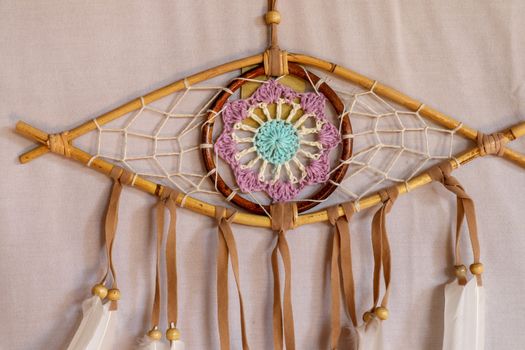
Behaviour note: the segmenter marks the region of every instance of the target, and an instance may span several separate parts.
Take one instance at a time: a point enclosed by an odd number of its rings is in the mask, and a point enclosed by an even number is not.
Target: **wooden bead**
[[[109,290],[107,296],[110,301],[116,301],[120,300],[121,297],[119,289],[114,288]]]
[[[149,337],[154,340],[160,340],[162,337],[162,332],[156,327],[155,327],[152,329],[147,333],[148,337]]]
[[[168,328],[166,332],[166,338],[170,341],[175,341],[180,339],[180,333],[178,329],[176,328]]]
[[[91,289],[92,294],[97,296],[101,299],[104,299],[108,294],[108,290],[105,286],[101,284],[96,284],[98,285],[93,286],[92,291]]]
[[[461,277],[465,277],[467,272],[467,269],[465,265],[456,265],[455,267],[454,265],[455,273],[456,277],[461,278]]]
[[[389,316],[389,312],[387,308],[383,307],[377,307],[374,312],[377,317],[382,320],[387,320]]]
[[[470,270],[473,275],[481,275],[484,271],[484,267],[482,263],[475,263],[470,265]]]
[[[371,312],[365,312],[363,315],[363,321],[366,323],[370,322],[375,316],[375,314]]]
[[[273,10],[266,13],[265,18],[266,23],[267,25],[274,24],[279,24],[281,20],[280,13],[277,11]]]

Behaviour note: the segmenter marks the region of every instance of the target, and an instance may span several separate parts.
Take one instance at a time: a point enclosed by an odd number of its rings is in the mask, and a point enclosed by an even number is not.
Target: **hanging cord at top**
[[[280,76],[289,74],[288,68],[287,53],[279,48],[277,27],[281,20],[280,14],[276,9],[277,0],[268,0],[268,11],[265,16],[265,21],[270,29],[270,45],[264,53],[264,66],[266,75],[271,76]]]

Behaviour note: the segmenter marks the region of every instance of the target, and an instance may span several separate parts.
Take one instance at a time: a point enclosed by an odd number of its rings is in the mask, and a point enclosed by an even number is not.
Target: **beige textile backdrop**
[[[26,165],[19,165],[17,156],[33,144],[12,132],[16,121],[21,118],[44,130],[55,132],[72,127],[141,94],[203,69],[262,51],[266,45],[266,31],[262,19],[267,1],[242,1],[167,0],[59,1],[0,0],[0,161],[0,349],[64,349],[81,319],[80,305],[101,272],[101,223],[111,182],[100,174],[51,154]],[[314,1],[283,0],[278,3],[283,19],[280,29],[281,45],[289,51],[306,53],[338,63],[386,83],[482,131],[492,132],[525,119],[525,2],[521,0],[492,1],[420,0]],[[455,207],[453,198],[436,184],[401,197],[389,218],[394,267],[390,319],[384,324],[388,349],[441,349],[443,285],[450,280],[452,223]],[[487,294],[487,349],[524,349],[525,234],[525,171],[501,159],[490,157],[468,165],[456,173],[477,203]],[[215,291],[215,256],[216,232],[212,220],[179,209],[180,328],[189,349],[218,349]],[[123,193],[116,256],[122,292],[119,349],[130,349],[147,326],[154,275],[151,209],[155,198],[129,188]],[[329,229],[324,223],[300,228],[288,236],[293,256],[293,298],[298,349],[327,349],[329,329],[329,287],[328,283]],[[235,226],[240,255],[242,282],[252,349],[271,349],[271,272],[268,259],[274,239],[269,231]],[[359,310],[369,306],[371,289],[371,259],[368,233],[372,211],[358,214],[352,224]],[[232,288],[231,317],[234,349],[240,349],[238,316]],[[524,140],[512,145],[525,152]]]

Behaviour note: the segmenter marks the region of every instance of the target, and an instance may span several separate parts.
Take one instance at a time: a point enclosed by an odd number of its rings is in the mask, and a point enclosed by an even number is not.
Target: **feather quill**
[[[179,340],[174,340],[176,341],[171,341],[171,343],[170,350],[183,350],[185,349],[185,345],[183,341]]]
[[[382,321],[377,318],[374,318],[367,323],[361,325],[356,328],[357,338],[357,350],[384,350],[382,331]]]
[[[445,304],[444,327],[443,350],[458,350],[462,349],[477,350],[484,350],[485,314],[485,292],[483,286],[478,286],[475,278],[472,278],[465,286],[461,285],[456,281],[446,285],[445,290]]]
[[[159,340],[155,340],[150,337],[146,334],[144,337],[139,340],[139,344],[138,345],[137,350],[168,350],[168,345],[163,342]]]
[[[115,327],[116,319],[115,311],[110,311],[109,307],[111,303],[102,304],[101,299],[97,296],[93,296],[83,302],[82,306],[83,312],[83,318],[80,325],[67,349],[68,350],[110,350],[114,348],[115,334]]]

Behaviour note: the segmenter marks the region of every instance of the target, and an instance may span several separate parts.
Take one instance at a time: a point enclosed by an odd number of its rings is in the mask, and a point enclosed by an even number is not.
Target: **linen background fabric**
[[[16,158],[34,145],[12,131],[18,118],[50,133],[66,130],[158,87],[213,66],[263,51],[268,43],[263,18],[267,1],[224,1],[184,0],[42,1],[0,0],[0,161],[0,349],[65,349],[81,319],[81,304],[103,271],[102,220],[111,183],[110,179],[51,153],[24,166]],[[525,3],[521,0],[491,1],[418,0],[320,1],[281,0],[278,7],[283,19],[279,29],[281,48],[326,59],[374,78],[487,133],[525,120]],[[388,349],[442,349],[444,285],[453,279],[451,272],[455,198],[435,183],[400,197],[387,220],[393,257],[393,277],[389,320],[383,325]],[[467,165],[454,173],[476,202],[487,293],[487,349],[520,349],[525,342],[524,267],[525,233],[525,171],[510,163],[492,156]],[[114,256],[123,297],[118,308],[121,349],[130,349],[148,326],[155,274],[152,211],[155,198],[128,187],[122,193],[119,233]],[[217,349],[219,341],[216,322],[215,275],[216,228],[214,221],[183,209],[178,211],[179,324],[188,349]],[[325,223],[300,228],[287,234],[293,261],[293,300],[297,349],[328,349],[330,329],[330,297],[328,259],[331,241],[331,227]],[[249,340],[253,349],[271,349],[272,278],[269,258],[274,237],[270,230],[233,226],[238,247]],[[368,236],[373,209],[355,215],[351,224],[358,309],[360,315],[371,301],[372,254]],[[231,317],[231,339],[240,338],[239,319]],[[235,297],[229,302],[232,316],[239,307]],[[525,140],[510,145],[525,152]]]

